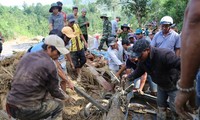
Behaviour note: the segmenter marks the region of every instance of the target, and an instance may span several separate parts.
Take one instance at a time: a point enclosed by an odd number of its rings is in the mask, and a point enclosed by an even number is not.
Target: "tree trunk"
[[[138,15],[136,16],[138,23],[140,29],[142,26],[141,16]]]

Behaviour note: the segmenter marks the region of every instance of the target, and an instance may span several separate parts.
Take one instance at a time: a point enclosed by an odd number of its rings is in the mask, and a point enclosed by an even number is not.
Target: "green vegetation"
[[[23,9],[19,9],[18,7],[12,7],[0,6],[0,29],[2,32],[5,38],[9,39],[21,35],[28,36],[30,37],[36,35],[46,35],[48,32],[48,20],[49,13],[44,10],[48,10],[49,6],[43,6],[39,3],[36,5],[27,6],[26,4],[23,5]]]
[[[186,7],[188,0],[130,0],[96,0],[96,2],[88,3],[87,5],[83,5],[81,0],[73,0],[74,4],[79,7],[79,17],[81,14],[81,9],[86,7],[87,11],[87,16],[90,21],[89,34],[100,33],[102,32],[102,20],[99,18],[101,14],[106,13],[110,16],[110,20],[116,18],[114,17],[119,16],[123,19],[119,24],[129,23],[132,29],[139,27],[143,27],[149,22],[155,20],[159,23],[161,18],[166,15],[172,16],[172,17],[177,25],[180,31],[182,27],[184,11]],[[25,3],[22,8],[16,7],[12,7],[0,6],[0,30],[7,39],[10,39],[22,35],[30,37],[40,35],[45,36],[49,33],[48,26],[48,18],[50,14],[48,11],[51,5],[43,5],[39,3],[37,4],[33,4],[29,6]],[[63,10],[68,14],[72,12],[71,6],[64,6]]]

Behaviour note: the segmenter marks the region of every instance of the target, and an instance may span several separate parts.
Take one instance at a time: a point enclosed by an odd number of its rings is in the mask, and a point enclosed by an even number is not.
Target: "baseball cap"
[[[76,37],[74,32],[73,31],[71,27],[67,26],[65,27],[63,27],[62,32],[62,33],[66,35],[67,37],[72,38]]]
[[[126,39],[123,39],[122,41],[122,45],[130,45],[130,41]]]
[[[143,31],[140,29],[136,29],[135,34],[141,34]]]
[[[139,58],[142,54],[142,52],[148,48],[150,48],[150,42],[144,39],[143,39],[136,41],[134,45],[133,46],[133,51],[132,56],[136,58]]]
[[[75,22],[75,19],[74,14],[68,14],[67,17],[67,21],[71,23],[71,22]]]
[[[114,45],[117,41],[115,37],[109,37],[108,40],[108,44],[109,46]]]
[[[134,37],[135,36],[131,35],[127,37],[129,38],[127,39],[134,38]]]
[[[69,50],[66,49],[64,42],[61,38],[56,35],[50,35],[46,37],[45,38],[44,43],[48,45],[50,45],[55,46],[58,51],[63,54],[64,54],[64,55],[69,53]]]

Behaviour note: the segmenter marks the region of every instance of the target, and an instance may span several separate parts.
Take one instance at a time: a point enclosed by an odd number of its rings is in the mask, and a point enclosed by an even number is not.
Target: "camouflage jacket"
[[[105,20],[103,24],[103,36],[105,36],[109,37],[111,34],[112,26],[110,21],[109,20]]]
[[[123,32],[118,35],[118,39],[119,38],[121,37],[123,41],[124,40],[127,39],[128,41],[128,30],[127,32]]]

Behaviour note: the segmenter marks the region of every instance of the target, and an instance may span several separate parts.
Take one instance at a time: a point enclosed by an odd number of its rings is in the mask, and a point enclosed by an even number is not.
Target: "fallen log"
[[[94,67],[88,64],[85,65],[87,65],[87,69],[95,76],[95,80],[97,80],[97,82],[101,85],[102,85],[105,90],[110,91],[112,90],[112,85],[108,82],[98,73]]]

